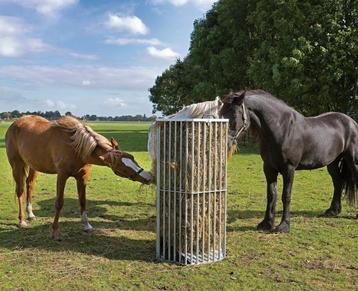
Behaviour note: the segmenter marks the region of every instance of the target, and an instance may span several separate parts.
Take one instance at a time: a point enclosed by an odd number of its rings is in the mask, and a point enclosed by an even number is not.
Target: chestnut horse
[[[70,176],[76,179],[82,221],[84,225],[84,230],[88,232],[94,230],[88,221],[86,209],[86,186],[92,164],[110,167],[116,175],[146,184],[152,183],[152,175],[141,168],[131,154],[118,150],[118,144],[114,139],[110,141],[73,117],[64,117],[54,122],[49,121],[39,116],[24,116],[13,123],[9,128],[6,134],[5,140],[8,159],[11,166],[14,179],[16,183],[16,193],[18,198],[19,214],[19,227],[27,226],[23,211],[23,196],[26,185],[27,213],[30,220],[35,217],[32,211],[32,194],[36,178],[39,172],[51,174],[57,174],[57,195],[55,205],[55,215],[52,227],[52,235],[53,239],[59,239],[59,215],[64,203],[64,192],[66,181]]]

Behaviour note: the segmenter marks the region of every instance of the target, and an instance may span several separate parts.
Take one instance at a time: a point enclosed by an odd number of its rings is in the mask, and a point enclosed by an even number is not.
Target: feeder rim
[[[223,119],[205,118],[200,118],[190,119],[186,118],[182,119],[178,119],[162,118],[158,118],[157,117],[156,122],[221,122],[228,123],[229,121],[229,119]]]

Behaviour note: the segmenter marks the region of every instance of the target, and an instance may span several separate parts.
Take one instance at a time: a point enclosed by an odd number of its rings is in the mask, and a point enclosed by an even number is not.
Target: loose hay
[[[197,119],[193,120],[178,121],[158,120],[157,135],[158,144],[157,155],[157,256],[160,259],[186,264],[195,264],[223,259],[226,252],[226,190],[227,138],[228,124],[226,120],[210,119]]]

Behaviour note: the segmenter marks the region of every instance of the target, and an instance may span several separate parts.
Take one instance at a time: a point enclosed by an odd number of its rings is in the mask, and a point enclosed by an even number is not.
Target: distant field
[[[11,173],[4,149],[4,135],[9,123],[2,122],[0,126],[0,289],[33,289],[37,290],[52,289],[69,290],[134,289],[235,290],[245,289],[314,290],[320,289],[343,290],[358,290],[358,220],[354,219],[356,211],[343,204],[343,212],[339,218],[318,218],[320,214],[329,206],[332,188],[330,179],[325,169],[297,173],[293,190],[291,234],[267,234],[255,230],[257,223],[263,218],[266,198],[266,189],[261,160],[254,147],[242,147],[241,152],[229,162],[228,233],[228,256],[223,262],[195,267],[186,267],[155,262],[155,188],[146,187],[140,188],[139,184],[115,176],[110,169],[94,166],[87,192],[89,217],[96,231],[90,235],[83,233],[74,181],[70,179],[66,187],[65,204],[61,214],[60,225],[63,241],[57,242],[49,238],[55,194],[55,175],[43,175],[39,177],[34,196],[34,212],[37,218],[27,229],[17,229],[17,205]],[[109,138],[113,136],[119,140],[122,149],[132,153],[142,167],[149,169],[150,162],[146,149],[148,123],[126,122],[101,122],[91,124],[94,129]],[[278,198],[278,211],[282,209]]]

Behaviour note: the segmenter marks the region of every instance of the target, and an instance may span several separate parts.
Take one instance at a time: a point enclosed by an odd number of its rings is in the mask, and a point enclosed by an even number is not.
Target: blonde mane
[[[54,122],[54,125],[66,131],[71,133],[71,144],[78,155],[82,157],[87,158],[91,155],[97,146],[99,146],[108,151],[112,149],[111,143],[108,139],[101,135],[97,133],[91,128],[85,125],[80,121],[72,117],[66,116]]]

